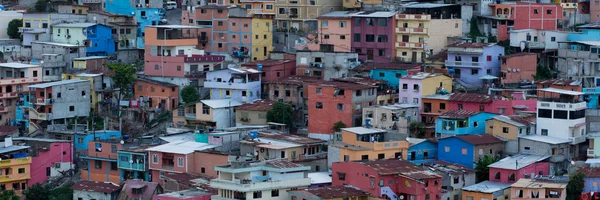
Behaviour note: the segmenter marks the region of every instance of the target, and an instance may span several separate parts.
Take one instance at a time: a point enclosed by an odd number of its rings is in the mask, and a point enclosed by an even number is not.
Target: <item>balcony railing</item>
[[[423,43],[413,42],[396,42],[396,48],[423,48]]]
[[[25,84],[38,83],[42,81],[42,79],[40,78],[15,78],[5,77],[4,79],[0,79],[0,85],[10,85],[21,84]]]
[[[588,148],[587,151],[587,157],[595,157],[594,150],[595,149]]]
[[[32,28],[20,27],[18,28],[19,32],[24,33],[43,33],[48,31],[50,29],[48,28]]]
[[[46,121],[47,120],[51,120],[53,116],[52,113],[42,113],[36,112],[38,111],[31,107],[23,107],[29,110],[29,119],[38,120],[42,120]]]
[[[138,171],[146,171],[147,166],[143,163],[134,163],[124,162],[118,161],[118,167],[121,169],[126,169]]]
[[[485,63],[483,62],[477,62],[459,61],[445,61],[445,65],[447,66],[454,67],[467,67],[476,68],[480,68],[484,67]]]
[[[0,183],[10,182],[14,181],[25,180],[32,178],[30,176],[30,173],[24,173],[22,174],[16,174],[4,175],[0,175]]]
[[[206,80],[204,83],[204,87],[207,88],[218,88],[237,89],[249,89],[254,88],[255,85],[253,84],[260,84],[260,82],[259,81],[241,82],[234,82],[232,83],[227,81],[223,82],[212,81],[210,80]]]
[[[162,165],[162,169],[171,170],[175,169],[174,168],[174,165]]]
[[[239,180],[230,181],[232,180],[215,179],[211,180],[210,183],[211,187],[219,189],[224,189],[237,191],[241,192],[258,191],[271,190],[275,189],[286,188],[305,187],[311,184],[311,178],[303,178],[301,179],[283,180],[277,181],[255,182],[243,183]]]
[[[0,168],[4,168],[10,166],[18,165],[29,164],[31,163],[31,157],[27,157],[23,158],[19,158],[6,160],[1,160],[0,163]]]
[[[424,28],[413,28],[397,27],[396,29],[396,33],[409,34],[426,34],[428,33],[428,29]]]
[[[430,20],[430,15],[426,15],[412,14],[397,14],[396,17],[397,20]]]
[[[586,137],[584,136],[581,136],[577,137],[569,137],[568,140],[571,141],[572,144],[574,145],[582,143],[586,141]]]
[[[44,98],[37,98],[36,100],[36,104],[39,105],[49,105],[53,103],[53,100],[52,99]]]

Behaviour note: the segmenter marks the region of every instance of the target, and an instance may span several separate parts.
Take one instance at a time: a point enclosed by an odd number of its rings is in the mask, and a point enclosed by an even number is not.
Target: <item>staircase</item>
[[[385,195],[391,200],[398,200],[398,196],[396,195],[394,191],[392,191],[390,187],[386,186],[385,187],[381,187],[381,196]]]

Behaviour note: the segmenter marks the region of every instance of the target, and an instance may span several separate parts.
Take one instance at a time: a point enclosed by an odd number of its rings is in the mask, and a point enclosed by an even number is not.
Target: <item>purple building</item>
[[[504,47],[495,44],[481,43],[475,43],[459,42],[447,46],[448,54],[447,60],[445,62],[445,66],[448,67],[448,72],[454,77],[457,82],[466,87],[482,87],[483,80],[479,78],[488,75],[498,77],[500,74],[500,64],[499,57],[504,55]],[[499,79],[495,79],[496,82]]]
[[[396,39],[395,28],[395,12],[364,12],[353,15],[351,28],[352,34],[352,40],[351,47],[353,51],[359,54],[359,59],[364,61],[385,62],[391,62],[396,54],[394,45]]]

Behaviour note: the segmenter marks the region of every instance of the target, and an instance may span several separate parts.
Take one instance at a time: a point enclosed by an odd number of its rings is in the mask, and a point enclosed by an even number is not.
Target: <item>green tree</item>
[[[62,200],[73,199],[73,191],[71,187],[71,185],[67,185],[60,187],[50,191],[50,196],[49,200]]]
[[[131,88],[133,83],[136,81],[135,71],[132,65],[121,64],[115,63],[117,64],[110,64],[109,63],[108,68],[114,72],[112,76],[110,77],[113,79],[115,88],[119,88],[119,92],[117,96],[117,104],[119,104],[122,98],[129,94]]]
[[[342,128],[346,128],[347,126],[346,124],[341,121],[337,121],[339,122],[334,123],[333,130],[336,132],[340,132]]]
[[[18,29],[21,27],[22,27],[23,22],[22,19],[14,19],[9,22],[7,30],[7,35],[8,33],[9,38],[14,39],[19,39],[21,36]]]
[[[34,7],[35,11],[40,12],[46,12],[47,10],[48,2],[49,4],[48,0],[39,0],[35,3]]]
[[[583,190],[584,186],[584,174],[580,172],[571,175],[567,186],[567,195],[566,200],[578,200]]]
[[[294,113],[293,108],[290,104],[286,103],[285,103],[278,102],[274,103],[271,109],[267,113],[267,118],[268,122],[282,123],[288,125],[286,126],[291,127],[293,123],[294,117]]]
[[[185,86],[181,91],[181,94],[182,100],[186,105],[188,104],[197,102],[199,99],[200,98],[199,93],[196,87],[190,84],[190,85]]]
[[[47,200],[50,195],[50,188],[45,185],[39,184],[39,183],[33,185],[23,192],[25,199],[30,200]]]
[[[477,17],[475,16],[473,16],[470,21],[470,29],[469,36],[473,42],[477,42],[477,37],[482,37],[483,35],[479,30],[478,26],[477,25]]]
[[[477,166],[475,167],[476,173],[477,182],[479,182],[489,180],[489,168],[488,166],[493,163],[498,161],[500,157],[486,155],[474,164]]]
[[[409,126],[409,130],[411,131],[411,135],[414,137],[420,138],[424,138],[425,136],[425,125],[424,123],[419,121],[414,121],[416,122],[412,122]]]
[[[540,64],[538,64],[536,68],[536,73],[537,74],[533,75],[535,80],[547,80],[552,78],[552,74],[550,69],[547,67],[543,66]]]
[[[6,190],[1,193],[0,194],[0,200],[19,200],[20,198],[20,197],[16,195],[16,193],[12,190]]]

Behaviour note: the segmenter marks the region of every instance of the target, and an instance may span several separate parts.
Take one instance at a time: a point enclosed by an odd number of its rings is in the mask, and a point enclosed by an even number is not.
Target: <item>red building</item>
[[[256,69],[263,72],[261,78],[262,82],[269,82],[292,76],[296,74],[296,60],[292,60],[286,59],[282,60],[268,59],[269,60],[255,61],[242,64],[242,67],[253,68],[251,69]]]
[[[542,175],[548,176],[550,172],[550,165],[548,161],[551,155],[535,155],[519,154],[508,157],[489,165],[489,180],[493,182],[497,182],[508,183],[512,184],[522,178],[531,178],[535,176]]]
[[[504,115],[515,115],[517,111],[536,111],[537,105],[537,99],[528,99],[506,98],[501,96],[495,95],[490,95],[471,93],[456,93],[452,94],[448,100],[450,103],[449,110],[467,110],[481,112],[486,112]]]
[[[387,159],[385,160],[342,162],[332,163],[332,185],[336,186],[343,185],[351,185],[369,193],[373,196],[378,197],[389,197],[392,199],[418,200],[441,199],[441,176],[434,172],[420,167],[407,161],[398,159]]]
[[[562,8],[560,4],[542,4],[538,3],[516,2],[516,4],[489,4],[492,11],[488,16],[480,16],[485,19],[479,21],[494,29],[497,29],[497,36],[499,41],[509,39],[509,27],[512,26],[512,30],[532,29],[545,30],[558,30],[558,20],[562,20]]]
[[[537,58],[537,54],[533,53],[516,53],[518,54],[513,54],[499,57],[501,62],[501,78],[500,80],[502,84],[518,84],[522,82],[531,82],[534,77],[532,76],[536,74]]]
[[[377,99],[376,86],[353,83],[336,81],[319,81],[321,82],[310,83],[308,87],[308,130],[309,134],[317,134],[316,136],[324,134],[331,134],[334,132],[333,128],[335,123],[340,121],[349,127],[362,126],[362,108],[368,106],[375,105]]]

